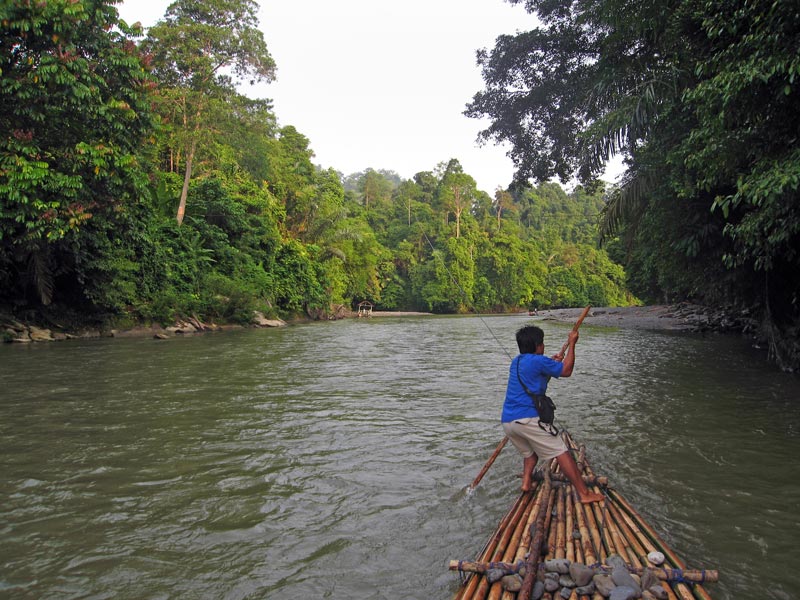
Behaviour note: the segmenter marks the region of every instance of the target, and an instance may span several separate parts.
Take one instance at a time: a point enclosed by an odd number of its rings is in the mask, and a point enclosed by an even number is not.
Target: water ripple
[[[498,422],[515,330],[528,319],[509,316],[484,318],[427,318],[355,320],[193,337],[165,344],[147,340],[92,340],[28,350],[0,346],[0,369],[5,391],[0,403],[0,565],[0,598],[300,598],[449,597],[459,579],[446,570],[447,559],[474,557],[518,492],[521,461],[511,448],[504,451],[476,491],[465,490],[503,435]],[[763,596],[763,579],[771,580],[773,598],[789,598],[800,582],[788,563],[800,530],[797,454],[800,449],[800,387],[795,379],[777,373],[734,340],[583,327],[574,377],[550,383],[560,422],[588,447],[590,459],[692,565],[721,569],[724,581],[712,592],[716,599]],[[565,338],[569,327],[544,322],[550,352]]]

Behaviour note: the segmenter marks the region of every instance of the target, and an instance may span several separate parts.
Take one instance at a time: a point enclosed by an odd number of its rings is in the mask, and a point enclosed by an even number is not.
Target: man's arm
[[[575,348],[579,335],[577,331],[571,331],[568,336],[567,349],[563,361],[563,365],[562,372],[560,377],[569,377],[573,373],[575,358]]]

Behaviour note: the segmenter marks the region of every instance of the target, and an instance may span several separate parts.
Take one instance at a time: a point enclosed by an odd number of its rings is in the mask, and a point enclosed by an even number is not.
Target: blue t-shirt
[[[519,361],[519,376],[530,391],[535,394],[545,394],[550,377],[560,377],[563,370],[563,364],[547,356],[535,354],[521,354],[514,358],[510,366],[507,390],[501,418],[503,423],[526,418],[534,418],[539,416],[533,404],[533,400],[524,390],[517,376],[517,365]]]

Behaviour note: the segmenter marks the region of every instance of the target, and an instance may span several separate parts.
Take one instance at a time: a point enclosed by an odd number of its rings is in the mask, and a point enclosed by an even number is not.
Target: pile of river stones
[[[211,331],[239,326],[228,326],[224,327],[213,324],[202,322],[195,317],[178,320],[172,326],[164,327],[157,324],[137,327],[127,330],[85,328],[73,331],[65,331],[60,326],[52,329],[21,322],[13,317],[0,313],[0,342],[22,343],[59,341],[73,339],[109,337],[152,337],[156,339],[165,339],[180,334],[190,334]],[[254,312],[251,324],[254,327],[285,327],[287,323],[279,319],[269,319],[259,312]]]
[[[541,598],[545,592],[551,593],[553,598],[569,599],[574,592],[579,596],[592,596],[596,593],[610,600],[631,600],[640,598],[644,600],[666,600],[668,596],[659,579],[652,571],[646,569],[642,576],[631,574],[625,561],[619,555],[612,555],[607,558],[605,566],[589,566],[564,559],[550,559],[544,562],[544,569],[540,570],[536,581],[533,586],[531,598],[537,600]],[[507,570],[499,569],[488,569],[485,574],[490,584],[500,580],[504,589],[514,593],[521,589],[526,567],[522,563],[516,573],[509,574]]]

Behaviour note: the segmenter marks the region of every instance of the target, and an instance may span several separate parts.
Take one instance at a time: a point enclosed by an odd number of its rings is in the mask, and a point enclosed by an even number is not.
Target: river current
[[[459,577],[447,570],[448,560],[474,558],[518,494],[521,461],[509,444],[472,494],[465,491],[502,437],[499,416],[516,329],[532,319],[517,315],[484,317],[380,317],[226,332],[171,339],[102,339],[0,347],[0,598],[297,599],[451,598]],[[582,444],[595,471],[609,479],[691,567],[719,569],[721,582],[706,586],[714,599],[769,598],[788,600],[800,596],[797,550],[800,534],[800,380],[777,370],[741,338],[582,326],[573,377],[550,382],[559,422]],[[555,352],[566,338],[569,326],[543,321],[549,353]]]

